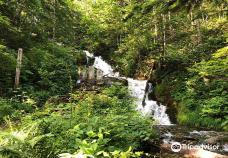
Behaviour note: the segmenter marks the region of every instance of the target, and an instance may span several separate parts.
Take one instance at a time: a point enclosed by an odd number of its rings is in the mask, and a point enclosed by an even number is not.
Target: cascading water
[[[87,55],[86,59],[87,61],[87,66],[89,63],[89,57]]]
[[[167,132],[165,124],[166,125],[171,125],[171,124],[170,120],[168,116],[165,112],[166,110],[166,106],[160,105],[158,105],[156,101],[150,100],[149,101],[148,95],[152,92],[153,88],[151,83],[148,83],[148,90],[146,90],[147,81],[145,80],[135,80],[131,78],[121,77],[119,77],[119,73],[114,73],[112,67],[101,58],[103,57],[95,57],[94,67],[103,71],[104,76],[108,77],[112,77],[120,79],[127,79],[129,84],[128,88],[131,92],[131,96],[137,98],[135,105],[138,105],[137,106],[136,110],[140,110],[141,111],[143,115],[147,115],[151,114],[154,116],[154,120],[158,121],[159,123],[157,127],[159,132],[164,128],[166,132]],[[189,128],[191,127],[177,125],[173,125],[174,126],[169,126],[171,130],[171,132],[165,133],[162,135],[167,137],[162,139],[164,143],[166,143],[170,144],[180,140],[176,140],[174,136],[175,134],[182,135],[187,135],[186,137],[188,138],[194,136],[194,139],[198,140],[198,144],[204,142],[205,145],[205,140],[209,134],[210,136],[219,135],[227,135],[228,137],[228,133],[221,132],[219,133],[214,132],[210,131],[197,131],[194,129]],[[228,154],[228,143],[222,145],[222,149],[221,147],[217,152],[227,152]],[[84,51],[88,57],[93,57],[95,56],[87,51]],[[145,97],[145,104],[143,107],[142,101],[143,103],[144,95]],[[195,135],[200,135],[202,138],[195,137]]]
[[[93,66],[98,69],[101,69],[103,72],[104,76],[117,78],[122,79],[127,79],[129,84],[129,88],[128,88],[131,92],[131,96],[137,98],[136,102],[135,103],[137,106],[136,110],[140,110],[141,111],[143,115],[147,115],[152,114],[154,115],[154,119],[160,123],[158,124],[165,125],[169,125],[171,124],[168,116],[165,112],[166,109],[165,106],[161,105],[159,106],[156,101],[149,100],[148,97],[148,95],[151,91],[152,93],[152,85],[153,84],[149,83],[149,88],[147,93],[145,87],[146,89],[147,80],[135,80],[131,78],[121,77],[119,77],[119,73],[118,72],[114,73],[112,67],[101,58],[103,57],[95,57],[94,65]],[[87,51],[84,51],[88,57],[93,57],[95,56]],[[145,105],[144,107],[142,103],[145,95],[146,95],[145,101]]]
[[[166,106],[162,105],[159,106],[156,101],[150,100],[148,98],[149,93],[151,93],[153,89],[152,85],[151,83],[147,83],[149,84],[148,87],[148,93],[147,91],[145,102],[146,106],[144,108],[144,112],[147,114],[152,114],[154,115],[154,119],[160,122],[159,123],[159,124],[166,125],[170,125],[171,123],[169,118],[167,114],[166,113]]]

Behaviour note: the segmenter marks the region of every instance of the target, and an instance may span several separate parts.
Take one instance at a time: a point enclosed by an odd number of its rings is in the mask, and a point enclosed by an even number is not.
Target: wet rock
[[[178,107],[177,104],[173,103],[169,104],[168,104],[166,112],[170,117],[169,117],[171,122],[175,124],[177,123],[177,111]]]
[[[95,58],[93,57],[87,57],[88,62],[87,60],[88,64],[88,66],[92,66],[94,64]]]
[[[184,137],[181,135],[175,135],[172,137],[178,140],[182,140]]]
[[[222,135],[221,140],[223,140],[223,142],[228,143],[228,135],[227,136],[223,136]]]
[[[157,100],[157,99],[153,91],[152,92],[148,94],[148,99],[151,100]]]
[[[205,140],[206,143],[212,144],[216,144],[220,142],[220,137],[218,136],[214,136],[216,137],[212,137]]]
[[[164,158],[172,158],[170,157],[179,158],[210,158],[208,157],[213,158],[228,158],[228,156],[223,155],[201,149],[195,149],[189,150],[191,149],[180,148],[182,149],[178,152],[173,152],[171,148],[171,144],[163,144],[161,148],[161,157]]]
[[[165,135],[160,135],[159,138],[163,139],[169,137]]]
[[[187,136],[182,137],[186,140],[195,140],[197,139],[189,136]]]

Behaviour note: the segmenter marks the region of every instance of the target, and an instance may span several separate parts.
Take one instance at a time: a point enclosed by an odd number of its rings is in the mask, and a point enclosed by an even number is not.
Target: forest
[[[145,105],[145,98],[153,100],[164,106],[171,122],[174,125],[204,129],[206,131],[216,131],[223,132],[217,135],[218,141],[227,144],[227,152],[218,154],[228,155],[228,0],[223,0],[0,0],[0,158],[50,158],[55,157],[68,158],[72,157],[79,158],[88,157],[99,158],[106,157],[111,158],[150,157],[184,157],[174,153],[166,152],[161,156],[162,142],[162,135],[156,128],[157,122],[153,114],[143,115],[140,110],[136,110],[137,98],[131,95],[129,88],[130,83],[117,79],[110,84],[97,84],[90,89],[87,83],[78,84],[83,70],[89,71],[89,66],[93,65],[94,58],[100,56],[121,76],[145,82],[153,85],[153,91],[139,103]],[[172,126],[164,126],[165,131],[170,131]],[[89,57],[84,51],[92,53],[94,57]],[[176,141],[180,141],[179,135],[175,135]],[[181,136],[189,141],[193,139]],[[209,158],[207,154],[202,157]]]

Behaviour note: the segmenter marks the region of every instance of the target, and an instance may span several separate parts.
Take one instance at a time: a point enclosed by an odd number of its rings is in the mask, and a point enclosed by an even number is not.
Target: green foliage
[[[50,137],[54,135],[50,134],[47,134],[35,136],[38,130],[38,127],[39,123],[33,123],[19,131],[14,131],[14,129],[12,127],[10,120],[8,120],[9,125],[10,123],[11,128],[9,132],[4,132],[0,131],[0,156],[3,156],[7,158],[10,157],[29,157],[33,156],[34,153],[32,151],[38,142],[42,139],[46,137]]]
[[[207,61],[205,61],[195,64],[192,69],[189,69],[193,72],[197,72],[200,76],[204,76],[209,78],[212,80],[223,80],[227,78],[228,76],[228,57],[227,58],[228,52],[228,47],[225,47],[218,50],[217,53],[213,54],[213,58],[211,60]]]
[[[12,151],[17,151],[18,148],[21,148],[21,152],[25,151],[24,154],[31,154],[35,157],[47,157],[49,156],[54,157],[60,154],[64,156],[65,155],[60,153],[74,153],[78,155],[92,155],[95,157],[136,157],[142,153],[136,151],[143,151],[147,141],[153,141],[156,137],[155,133],[151,128],[153,123],[149,116],[141,116],[140,112],[135,111],[135,106],[132,104],[133,100],[128,97],[127,87],[125,87],[118,83],[116,83],[104,90],[99,94],[79,92],[72,94],[75,101],[74,103],[68,103],[56,105],[54,104],[49,104],[45,109],[29,114],[24,117],[20,128],[29,127],[26,129],[30,129],[30,125],[36,124],[35,128],[29,131],[35,133],[28,134],[30,132],[20,132],[24,135],[27,134],[25,140],[20,144],[20,146]],[[0,140],[7,143],[8,137],[2,137]],[[27,141],[29,142],[33,141],[32,136],[36,141],[32,147]],[[116,89],[122,89],[121,93]],[[5,131],[5,134],[9,133],[11,131]],[[2,148],[6,148],[5,144],[3,144]],[[22,140],[20,135],[18,139]],[[52,109],[60,109],[56,111]],[[15,143],[19,145],[17,140]],[[3,153],[7,155],[7,151]],[[11,146],[15,144],[10,144]]]
[[[48,45],[47,49],[50,49],[49,52],[53,51],[53,53],[44,53],[44,55],[41,62],[40,61],[41,66],[38,71],[38,75],[39,74],[41,79],[39,82],[41,89],[44,90],[44,89],[48,90],[53,94],[59,93],[60,92],[64,94],[68,92],[69,92],[70,86],[69,75],[70,75],[72,79],[72,83],[76,83],[76,82],[78,75],[77,73],[73,73],[77,68],[77,66],[73,66],[77,58],[77,56],[76,52],[72,53],[72,48],[64,48],[60,46],[51,44],[49,45]]]
[[[14,51],[7,48],[7,47],[0,44],[0,76],[1,76],[0,81],[0,94],[6,92],[7,87],[8,88],[12,88],[13,82],[14,81],[13,79],[15,75],[16,61],[15,57],[15,53]]]
[[[10,98],[12,99],[6,99],[0,98],[0,122],[3,122],[3,119],[8,116],[13,120],[17,120],[28,113],[30,113],[34,111],[36,107],[33,99],[25,95],[25,93],[15,93],[15,95]]]
[[[104,91],[105,95],[106,94],[110,97],[118,96],[116,97],[120,98],[123,98],[128,92],[128,88],[124,86],[120,83],[118,82],[113,83],[107,90]]]
[[[1,29],[0,40],[0,58],[1,62],[0,67],[0,75],[2,76],[0,80],[0,96],[7,96],[8,89],[13,87],[14,81],[17,54],[15,50],[19,48],[23,48],[23,53],[22,64],[19,87],[20,86],[29,91],[29,93],[35,93],[35,91],[42,91],[46,90],[51,95],[61,92],[62,93],[69,93],[69,73],[71,73],[72,79],[72,83],[76,81],[78,77],[77,73],[73,73],[81,63],[76,64],[76,60],[79,56],[79,51],[74,48],[79,48],[81,27],[76,27],[80,23],[79,12],[74,10],[76,5],[72,2],[59,0],[53,1],[42,1],[38,0],[32,1],[25,1],[21,2],[17,0],[13,0],[12,2],[4,1],[0,4],[0,11],[1,9],[0,18]],[[42,105],[44,100],[39,103]]]
[[[42,110],[32,113],[34,104],[41,107],[51,96],[70,93],[74,84],[78,78],[77,70],[82,67],[84,56],[80,50],[89,50],[96,55],[100,55],[114,65],[116,70],[125,75],[137,78],[150,78],[158,85],[154,91],[157,99],[167,105],[174,101],[179,102],[176,106],[178,122],[184,124],[209,127],[228,130],[227,87],[228,62],[227,53],[227,24],[226,1],[180,1],[174,0],[166,1],[162,0],[128,1],[99,0],[65,1],[61,0],[49,1],[34,0],[30,1],[9,0],[0,2],[0,26],[1,30],[0,39],[0,96],[5,96],[0,101],[0,119],[7,115],[16,120],[25,115],[22,127],[28,127],[32,123],[39,121],[36,132],[19,141],[14,137],[2,136],[0,141],[11,142],[2,147],[15,146],[14,150],[3,150],[5,155],[9,152],[16,156],[24,153],[30,156],[39,157],[55,157],[61,153],[74,153],[78,155],[88,154],[98,157],[122,157],[135,156],[132,151],[141,151],[147,140],[155,137],[153,131],[149,128],[152,123],[149,117],[144,117],[134,110],[134,106],[127,94],[127,88],[117,83],[111,86],[100,93],[84,93],[80,92],[72,94],[74,101],[70,103],[57,105],[51,103]],[[24,49],[20,81],[20,88],[32,95],[25,97],[11,95],[9,89],[13,87],[17,55],[16,50],[21,47]],[[31,140],[31,137],[41,138],[32,145],[25,142]],[[42,137],[52,132],[53,137]]]
[[[218,118],[219,119],[216,119],[210,116],[204,117],[200,114],[202,110],[202,107],[197,107],[197,109],[193,110],[190,109],[183,104],[181,103],[179,107],[179,111],[177,121],[182,124],[187,125],[201,126],[206,127],[217,129],[221,129],[221,128],[226,126],[222,125],[221,124],[222,120]]]
[[[101,151],[96,154],[94,154],[95,156],[90,155],[88,154],[84,154],[84,152],[87,153],[87,151],[80,151],[76,153],[73,155],[72,155],[68,153],[59,154],[60,158],[75,157],[91,157],[93,158],[98,156],[96,155],[100,156],[98,155],[102,155],[102,157],[117,158],[121,157],[122,158],[136,157],[140,157],[143,153],[144,152],[139,152],[133,153],[131,150],[131,146],[128,151],[124,152],[117,151],[115,150],[114,152],[108,153],[104,151]],[[146,153],[147,157],[148,156],[150,155]],[[86,143],[85,141],[84,143]]]

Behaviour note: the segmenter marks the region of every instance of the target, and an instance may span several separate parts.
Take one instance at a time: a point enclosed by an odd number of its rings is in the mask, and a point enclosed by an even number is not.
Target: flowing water
[[[93,66],[98,69],[102,70],[105,77],[112,77],[120,79],[127,79],[129,87],[128,88],[131,92],[131,96],[136,98],[135,106],[136,104],[136,110],[142,111],[142,115],[154,115],[154,120],[158,122],[154,127],[162,136],[164,143],[173,144],[171,143],[176,142],[194,144],[207,144],[207,139],[213,137],[220,136],[227,137],[227,141],[220,141],[220,146],[219,150],[214,151],[217,152],[228,155],[228,132],[221,132],[215,131],[205,130],[198,128],[193,127],[176,125],[171,123],[169,117],[166,113],[166,106],[157,103],[157,101],[149,100],[148,94],[153,91],[153,87],[150,82],[147,87],[147,80],[136,80],[132,78],[120,77],[118,72],[113,72],[113,67],[103,60],[102,57],[97,57],[87,51],[84,51],[88,57],[94,57],[95,59]],[[145,105],[143,105],[143,101],[145,98]],[[148,89],[145,88],[148,87]]]
[[[120,79],[127,79],[129,85],[129,89],[131,92],[131,96],[137,98],[136,103],[135,101],[136,109],[141,111],[143,115],[148,115],[153,114],[154,116],[154,121],[155,119],[158,123],[159,124],[166,125],[170,125],[171,123],[169,118],[167,114],[165,113],[166,107],[162,105],[159,106],[156,101],[149,100],[148,97],[148,95],[151,91],[152,93],[152,85],[153,84],[149,83],[149,87],[147,91],[146,89],[147,85],[147,80],[136,80],[131,78],[121,77],[120,77],[118,72],[113,73],[113,68],[108,63],[103,60],[101,56],[99,57],[95,57],[94,66],[95,68],[100,69],[103,71],[104,76],[117,78]],[[86,55],[90,57],[93,57],[93,54],[92,54],[87,51],[85,51]],[[143,103],[144,96],[146,96],[145,100],[145,104],[143,107],[142,101]]]

